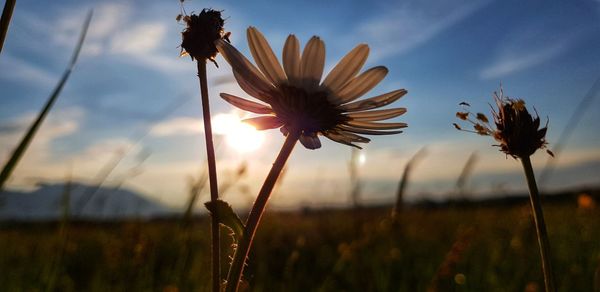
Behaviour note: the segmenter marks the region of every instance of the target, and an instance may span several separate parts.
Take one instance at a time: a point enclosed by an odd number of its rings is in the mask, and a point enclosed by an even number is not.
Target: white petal
[[[301,74],[300,67],[301,69],[300,61],[299,40],[293,35],[289,35],[285,43],[282,57],[284,69],[288,79],[291,85],[298,87],[300,86]]]
[[[321,147],[321,143],[319,138],[318,138],[316,134],[308,135],[304,135],[304,134],[299,137],[299,139],[303,146],[304,146],[308,149],[312,150],[317,149]]]
[[[351,120],[353,121],[347,121],[346,123],[347,125],[359,128],[367,129],[380,130],[386,130],[403,128],[407,127],[407,123],[377,123],[373,122],[363,121]]]
[[[323,41],[318,37],[314,36],[309,41],[305,47],[301,59],[301,72],[303,87],[309,91],[313,91],[316,89],[320,82],[324,68],[325,56],[325,47]]]
[[[283,122],[278,118],[274,116],[263,116],[259,117],[253,118],[243,120],[244,123],[247,123],[253,126],[258,130],[262,130],[271,129],[277,128],[283,125]]]
[[[233,70],[233,75],[241,89],[253,97],[254,97],[264,102],[270,103],[270,93],[265,91],[264,91],[257,86],[256,87],[257,83],[252,83],[247,80],[243,77],[237,71]]]
[[[324,133],[324,136],[335,142],[339,143],[358,148],[358,149],[362,149],[362,147],[352,144],[350,140],[340,134],[336,132],[330,131]]]
[[[387,68],[382,66],[377,66],[366,71],[361,74],[346,84],[337,95],[339,99],[338,104],[341,104],[352,101],[358,98],[366,93],[376,86],[380,81],[384,79],[388,72]]]
[[[251,84],[257,90],[261,92],[270,92],[273,88],[272,84],[270,84],[255,66],[250,63],[240,52],[231,45],[223,40],[219,39],[215,43],[219,51],[231,66],[234,72],[237,72],[239,77],[243,78],[247,83]]]
[[[369,47],[365,44],[360,44],[342,58],[342,59],[331,71],[322,83],[322,86],[328,88],[332,92],[337,92],[352,78],[356,76],[366,61],[369,53]]]
[[[249,27],[247,31],[247,37],[251,53],[258,66],[268,79],[274,84],[280,84],[285,82],[286,78],[285,74],[272,49],[263,35],[255,27]]]
[[[406,94],[408,92],[404,89],[400,89],[374,97],[362,100],[357,101],[340,106],[343,111],[349,112],[369,110],[387,105],[397,100]]]
[[[232,95],[225,93],[221,93],[220,96],[225,100],[231,104],[241,109],[255,113],[260,114],[270,114],[274,111],[268,106],[264,105],[254,102]]]
[[[343,131],[339,131],[338,133],[347,139],[352,142],[356,142],[367,143],[371,141],[370,139],[353,133]]]
[[[380,131],[365,129],[350,126],[344,125],[339,125],[338,127],[342,130],[354,133],[372,135],[388,135],[401,133],[404,132],[399,130],[393,131]]]
[[[393,108],[391,109],[376,110],[370,111],[358,112],[354,112],[346,115],[354,120],[367,121],[377,121],[389,119],[399,116],[406,113],[406,108]]]

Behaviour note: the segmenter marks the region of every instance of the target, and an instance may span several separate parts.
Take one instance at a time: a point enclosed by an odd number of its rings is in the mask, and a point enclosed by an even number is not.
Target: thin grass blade
[[[8,30],[14,9],[16,2],[16,0],[6,0],[5,4],[0,21],[0,53],[2,50],[3,46]]]
[[[68,79],[77,60],[88,30],[92,15],[92,11],[89,11],[82,28],[82,30],[76,47],[68,66],[57,85],[53,91],[41,112],[39,114],[37,118],[33,123],[20,143],[0,173],[0,190],[1,190],[26,150],[33,139],[36,133],[61,92]]]

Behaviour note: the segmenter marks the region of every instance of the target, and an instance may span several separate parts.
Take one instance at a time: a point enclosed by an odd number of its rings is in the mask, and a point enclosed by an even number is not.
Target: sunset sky
[[[355,45],[367,42],[371,52],[365,68],[384,64],[390,73],[367,97],[401,88],[408,89],[408,94],[393,105],[408,108],[408,113],[394,120],[410,124],[403,135],[375,136],[361,153],[365,158],[359,169],[363,186],[361,197],[364,203],[391,202],[406,162],[422,147],[427,147],[427,154],[414,170],[407,197],[412,200],[444,198],[453,194],[457,178],[470,154],[476,151],[478,156],[469,185],[475,197],[526,190],[519,162],[500,153],[491,139],[455,130],[452,126],[461,101],[470,102],[473,111],[488,112],[492,93],[502,85],[506,95],[525,99],[529,107],[535,107],[543,121],[549,118],[548,143],[552,149],[575,108],[600,76],[600,1],[444,1],[349,1],[187,1],[183,4],[188,14],[206,7],[222,11],[233,45],[250,58],[245,29],[253,25],[263,32],[279,57],[287,34],[294,33],[304,45],[313,34],[323,38],[327,50],[325,75]],[[107,185],[124,182],[124,186],[174,207],[184,205],[191,177],[198,177],[204,166],[205,153],[196,65],[187,57],[179,58],[182,25],[174,19],[180,12],[180,1],[56,1],[18,1],[0,60],[0,160],[3,165],[62,74],[71,55],[87,11],[94,8],[94,16],[78,64],[51,113],[8,184],[9,188],[30,188],[39,182],[57,182],[72,174],[77,181],[92,183],[102,168],[122,150],[128,154],[108,179]],[[287,208],[345,204],[349,202],[349,147],[323,139],[323,148],[310,151],[298,145],[292,154],[283,181],[272,198],[273,206]],[[562,152],[554,159],[558,169],[541,187],[546,190],[600,185],[600,103],[598,96],[588,106]],[[266,132],[257,150],[241,152],[234,145],[254,143],[256,138],[231,142],[232,137],[217,137],[219,180],[226,183],[241,162],[248,162],[249,174],[224,196],[234,206],[244,206],[253,200],[284,139],[278,129]],[[211,103],[215,128],[239,113],[217,95],[222,92],[248,97],[234,81],[229,65],[219,56],[219,69],[208,63]],[[541,150],[532,157],[538,175],[549,157]]]

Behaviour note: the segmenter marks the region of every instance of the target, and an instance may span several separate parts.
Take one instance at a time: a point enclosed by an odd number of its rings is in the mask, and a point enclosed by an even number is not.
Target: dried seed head
[[[211,60],[213,63],[218,51],[214,42],[219,39],[224,39],[228,41],[229,33],[225,33],[223,29],[224,21],[221,16],[221,11],[218,11],[210,9],[204,9],[197,15],[193,14],[182,18],[186,23],[187,27],[182,33],[182,41],[181,45],[182,49],[182,55],[189,54],[193,60]]]
[[[508,97],[504,97],[501,89],[500,94],[494,93],[494,99],[498,110],[492,110],[495,125],[495,129],[491,128],[489,121],[486,115],[482,113],[476,113],[476,121],[468,119],[469,112],[457,112],[457,117],[473,124],[474,131],[469,131],[480,135],[491,136],[497,141],[501,151],[515,158],[521,158],[528,157],[533,154],[536,150],[546,148],[547,142],[545,138],[547,130],[547,125],[540,129],[540,118],[536,114],[534,118],[526,108],[525,103],[522,99],[513,99]],[[456,129],[463,130],[455,124],[454,124]],[[546,151],[551,155],[551,152]]]
[[[456,114],[456,118],[457,117],[462,120],[467,120],[468,118],[468,114],[470,113],[466,112],[457,112]]]
[[[478,120],[484,123],[488,123],[489,121],[486,115],[482,113],[477,113],[476,118]]]
[[[494,96],[498,108],[498,112],[494,114],[494,122],[496,125],[495,139],[500,143],[499,146],[503,152],[515,158],[523,158],[532,155],[535,151],[546,147],[547,143],[545,137],[547,130],[547,125],[540,129],[540,118],[536,115],[534,118],[529,112],[525,106],[525,102],[520,99],[513,99],[496,95]]]

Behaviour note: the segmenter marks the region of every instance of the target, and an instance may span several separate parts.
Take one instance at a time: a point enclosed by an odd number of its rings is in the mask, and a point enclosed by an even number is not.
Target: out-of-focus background
[[[414,170],[407,200],[442,199],[449,196],[468,157],[477,152],[468,188],[472,196],[487,196],[501,192],[525,191],[520,165],[490,146],[495,141],[456,131],[452,126],[461,101],[470,102],[473,111],[488,113],[492,93],[502,85],[507,96],[522,98],[539,113],[543,122],[549,119],[548,141],[552,150],[574,111],[600,74],[600,3],[596,1],[400,1],[349,1],[247,2],[225,1],[185,1],[186,13],[198,12],[205,7],[223,10],[226,31],[230,31],[233,44],[250,57],[244,29],[253,25],[264,33],[279,57],[287,34],[296,34],[304,45],[312,35],[321,36],[327,45],[326,73],[346,53],[359,43],[368,43],[372,52],[365,68],[385,64],[391,73],[366,97],[404,87],[410,93],[394,105],[408,108],[408,114],[396,119],[410,124],[404,134],[375,138],[363,151],[359,173],[363,186],[361,201],[378,203],[392,201],[404,164],[422,147],[427,146],[427,155]],[[77,181],[89,184],[120,150],[128,153],[108,179],[109,185],[123,180],[123,186],[172,207],[184,206],[187,196],[187,177],[202,171],[205,154],[195,64],[187,57],[179,58],[182,25],[174,21],[181,8],[177,1],[61,1],[18,2],[0,62],[1,109],[0,157],[6,160],[60,76],[70,56],[87,10],[94,7],[94,15],[80,60],[61,97],[7,186],[12,189],[31,190],[38,183],[61,183],[69,171]],[[218,156],[220,173],[238,166],[241,161],[248,161],[247,192],[255,195],[284,138],[277,130],[240,137],[231,134],[240,115],[217,96],[221,91],[246,96],[234,81],[228,64],[218,56],[219,69],[209,64],[210,93],[217,132],[222,134]],[[273,197],[272,206],[293,208],[301,205],[318,206],[347,204],[348,180],[347,162],[352,154],[350,148],[325,140],[323,148],[313,152],[299,147],[291,157],[280,194]],[[582,118],[554,160],[555,170],[541,183],[544,190],[597,185],[600,171],[599,103],[595,97],[580,114]],[[238,190],[232,190],[225,198],[233,204],[247,204],[247,198]],[[540,152],[532,158],[539,173],[549,160]],[[135,177],[127,172],[143,160]]]

